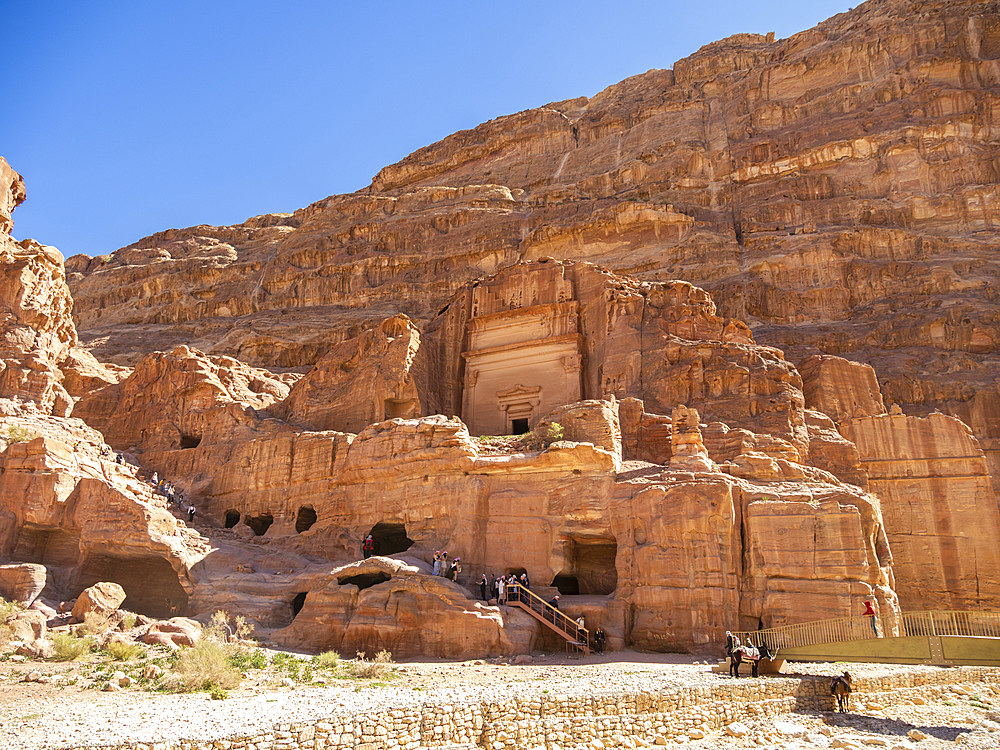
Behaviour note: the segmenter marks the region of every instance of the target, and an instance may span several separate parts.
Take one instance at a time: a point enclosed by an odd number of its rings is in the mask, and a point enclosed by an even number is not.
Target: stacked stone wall
[[[330,717],[311,722],[277,724],[271,730],[221,739],[90,745],[79,745],[67,750],[297,750],[420,750],[427,748],[502,750],[535,747],[551,748],[596,747],[599,739],[604,747],[634,747],[629,738],[640,737],[650,741],[657,735],[669,740],[697,729],[717,730],[735,721],[783,715],[795,711],[833,711],[829,676],[732,680],[705,687],[682,687],[617,694],[535,694],[501,700],[459,703],[427,703],[376,713]],[[868,702],[897,701],[916,696],[929,700],[940,698],[952,685],[963,684],[974,692],[976,684],[1000,685],[1000,669],[964,668],[856,680],[854,700]]]

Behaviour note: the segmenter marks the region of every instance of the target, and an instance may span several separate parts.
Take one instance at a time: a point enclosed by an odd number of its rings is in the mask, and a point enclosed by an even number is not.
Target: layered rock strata
[[[364,191],[324,199],[289,215],[265,215],[231,227],[203,226],[159,232],[105,257],[70,259],[69,276],[84,337],[103,358],[135,365],[152,335],[168,350],[180,343],[266,366],[311,366],[335,345],[401,311],[420,324],[429,320],[462,284],[520,260],[550,257],[593,260],[644,279],[685,278],[714,294],[725,315],[749,321],[761,343],[781,346],[796,363],[815,353],[837,354],[876,366],[886,399],[921,414],[938,407],[964,419],[980,393],[995,393],[998,380],[998,270],[990,251],[996,244],[996,60],[999,48],[995,8],[986,0],[873,0],[785,40],[744,34],[708,45],[666,70],[647,71],[597,93],[502,117],[429,146],[382,170]]]

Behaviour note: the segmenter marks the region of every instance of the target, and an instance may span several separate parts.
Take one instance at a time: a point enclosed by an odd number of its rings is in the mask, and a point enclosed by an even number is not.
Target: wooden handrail
[[[863,640],[881,637],[908,636],[957,636],[1000,637],[1000,612],[928,611],[913,613],[902,613],[898,619],[877,617],[879,636],[871,628],[871,616],[856,616],[807,622],[755,631],[732,631],[744,643],[750,642],[759,647],[763,642],[773,654],[782,649],[810,646],[825,643]]]
[[[589,629],[581,628],[576,621],[532,592],[520,583],[505,583],[505,589],[506,601],[515,603],[528,611],[539,619],[550,625],[566,639],[579,645],[585,652],[589,654]]]

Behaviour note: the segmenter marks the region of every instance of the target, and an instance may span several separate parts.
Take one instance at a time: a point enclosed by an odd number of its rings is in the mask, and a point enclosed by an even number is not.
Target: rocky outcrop
[[[801,363],[798,368],[802,378],[804,396],[807,407],[825,414],[836,421],[858,417],[874,416],[886,413],[875,372],[872,366],[829,355],[813,355]]]
[[[441,577],[431,576],[413,565],[383,557],[373,558],[332,569],[324,580],[310,589],[292,623],[272,636],[276,642],[317,651],[335,650],[346,655],[361,651],[373,658],[379,650],[386,650],[399,657],[433,654],[443,657],[463,659],[524,653],[531,650],[537,630],[529,615],[513,610],[503,613],[499,608],[472,601],[464,589]]]
[[[66,417],[72,409],[73,401],[61,383],[60,363],[66,360],[77,340],[71,316],[72,300],[65,282],[62,257],[55,248],[40,245],[30,240],[18,244],[0,241],[0,398],[11,398],[34,403],[48,413]]]
[[[25,607],[30,606],[41,593],[45,587],[47,576],[45,567],[41,565],[28,563],[17,563],[0,565],[0,597],[17,603]]]
[[[412,371],[420,343],[420,334],[404,314],[384,320],[380,325],[336,346],[316,363],[312,369],[294,385],[286,398],[271,410],[278,417],[312,429],[359,432],[369,424],[395,417],[411,418],[421,413],[420,401]]]
[[[210,357],[182,345],[168,353],[159,352],[148,355],[120,382],[89,392],[77,404],[77,415],[102,432],[110,444],[121,449],[191,448],[195,446],[210,432],[222,434],[254,420],[256,410],[263,410],[288,395],[290,378],[246,365],[229,357]]]
[[[190,569],[211,550],[200,535],[180,525],[166,509],[166,501],[136,476],[134,467],[116,463],[102,453],[93,433],[77,420],[68,420],[77,427],[73,445],[51,437],[40,436],[30,441],[11,443],[0,455],[0,558],[37,564],[59,573],[50,577],[52,589],[45,594],[56,600],[75,598],[82,590],[98,582],[113,582],[125,589],[127,608],[151,614],[169,613],[171,609],[184,610],[191,587]],[[47,432],[43,419],[33,423],[40,432]],[[48,423],[66,421],[48,417]]]
[[[105,257],[70,259],[69,268],[80,327],[101,358],[134,365],[146,352],[140,329],[169,349],[180,343],[265,366],[312,366],[331,348],[401,311],[422,327],[463,284],[518,261],[548,257],[590,260],[646,280],[685,279],[714,295],[724,316],[749,321],[759,343],[780,347],[794,363],[820,352],[874,365],[887,401],[928,410],[939,407],[959,416],[977,394],[997,387],[998,277],[990,253],[996,244],[993,194],[998,181],[991,85],[996,53],[994,10],[988,1],[883,0],[869,2],[784,40],[742,34],[705,47],[666,70],[651,70],[596,93],[501,117],[433,144],[382,170],[363,192],[323,199],[290,215],[258,216],[238,226],[173,229],[146,237]],[[711,414],[682,394],[679,401]]]

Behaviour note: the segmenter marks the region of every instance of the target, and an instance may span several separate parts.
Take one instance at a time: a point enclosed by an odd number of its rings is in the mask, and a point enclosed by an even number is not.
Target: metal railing
[[[897,617],[889,618],[877,617],[878,632],[873,628],[873,618],[869,616],[858,616],[814,621],[755,631],[741,631],[733,633],[744,643],[751,643],[758,647],[764,643],[772,654],[780,650],[835,642],[864,640],[885,637],[920,636],[955,636],[1000,637],[1000,612],[927,611],[915,613],[904,613]]]
[[[542,599],[521,584],[517,583],[505,583],[506,600],[508,604],[514,604],[521,607],[548,625],[569,641],[588,653],[589,649],[589,630],[578,625],[577,621]]]

